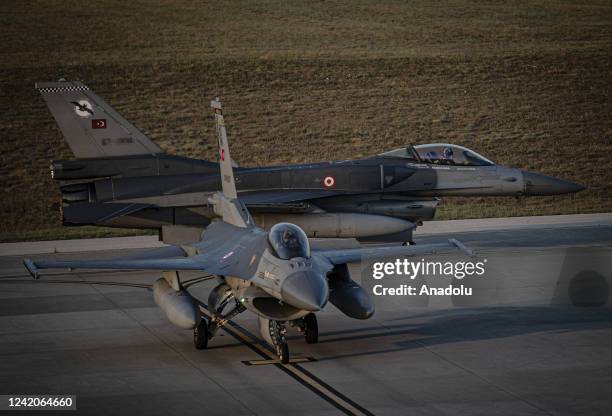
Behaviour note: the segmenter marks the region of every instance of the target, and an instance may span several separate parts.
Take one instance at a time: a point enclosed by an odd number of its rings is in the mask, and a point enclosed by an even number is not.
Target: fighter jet
[[[433,218],[441,196],[523,196],[554,195],[577,192],[585,188],[569,181],[499,165],[471,150],[457,145],[440,143],[409,146],[360,159],[254,168],[235,167],[237,188],[240,198],[250,210],[256,223],[268,230],[277,223],[290,222],[300,226],[309,237],[344,237],[367,241],[385,242],[398,241],[411,243],[415,227]],[[85,85],[79,82],[56,82],[36,84],[77,159],[53,161],[51,165],[52,178],[67,183],[61,186],[63,224],[68,225],[95,225],[115,227],[158,229],[163,242],[178,244],[197,241],[202,231],[216,215],[208,198],[221,188],[218,163],[166,154],[150,139],[121,116]]]
[[[167,257],[155,257],[149,252],[124,258],[105,260],[38,260],[24,259],[25,266],[34,278],[38,278],[42,269],[62,268],[75,269],[115,269],[162,270],[164,275],[153,286],[154,298],[172,323],[181,328],[194,329],[194,344],[197,349],[206,348],[210,339],[229,319],[248,309],[258,316],[261,336],[274,347],[281,363],[289,363],[289,351],[286,336],[287,324],[299,328],[309,343],[316,343],[318,339],[318,327],[315,312],[320,311],[329,301],[351,318],[366,319],[374,314],[374,305],[368,293],[348,276],[347,263],[370,259],[420,255],[458,250],[471,254],[460,242],[451,239],[446,243],[415,246],[374,246],[335,250],[311,250],[307,235],[299,226],[289,223],[276,223],[269,232],[257,226],[237,191],[220,101],[211,101],[217,123],[222,191],[214,193],[208,201],[219,217],[206,228],[200,241],[192,245],[163,247],[162,251]],[[202,271],[218,276],[219,284],[210,293],[207,306],[212,317],[208,319],[202,317],[199,304],[181,285],[179,272],[186,270]]]

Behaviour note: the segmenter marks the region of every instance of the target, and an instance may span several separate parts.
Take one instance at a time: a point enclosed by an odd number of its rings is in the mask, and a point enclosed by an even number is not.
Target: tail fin
[[[218,99],[211,101],[211,106],[214,110],[219,146],[219,162],[221,173],[222,190],[224,195],[229,199],[233,199],[237,198],[237,194],[231,159],[222,110],[221,103]]]
[[[164,152],[140,131],[126,120],[84,84],[75,82],[52,82],[36,83],[35,87],[41,93],[72,151],[77,158],[97,158],[134,155],[149,155]]]
[[[238,199],[233,170],[222,110],[219,99],[211,101],[211,106],[214,110],[219,147],[219,162],[221,178],[222,192],[214,195],[211,201],[213,203],[216,214],[222,217],[223,221],[242,228],[249,228],[254,226],[254,222],[244,203]]]

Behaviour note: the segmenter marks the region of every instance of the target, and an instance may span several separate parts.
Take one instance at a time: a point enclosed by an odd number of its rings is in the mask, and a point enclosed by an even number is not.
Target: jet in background
[[[424,221],[433,219],[441,196],[523,196],[556,195],[577,192],[585,188],[569,181],[499,165],[465,147],[442,143],[411,146],[360,159],[256,168],[239,167],[234,163],[237,191],[258,225],[268,230],[277,223],[290,222],[302,228],[309,237],[356,238],[361,241],[400,242],[411,243],[414,229]],[[158,229],[163,241],[171,245],[198,241],[202,231],[216,215],[208,198],[221,188],[218,163],[167,154],[138,129],[127,121],[81,82],[53,82],[36,84],[77,160],[55,160],[51,164],[51,176],[61,183],[63,225],[94,225],[127,228]]]
[[[311,250],[306,233],[297,225],[289,223],[277,223],[268,232],[257,226],[237,192],[220,102],[213,100],[211,104],[215,112],[220,152],[221,192],[214,192],[208,201],[219,218],[212,221],[197,243],[183,246],[167,246],[155,252],[148,251],[125,258],[105,260],[38,260],[24,259],[24,264],[34,278],[39,278],[41,269],[65,268],[74,269],[128,269],[164,271],[163,278],[159,278],[153,286],[154,299],[172,323],[181,328],[194,330],[194,343],[196,348],[203,349],[218,329],[239,313],[248,310],[258,315],[261,337],[274,347],[281,363],[289,363],[289,350],[285,334],[287,325],[293,326],[303,333],[307,343],[316,343],[318,339],[318,325],[314,312],[320,311],[329,301],[350,318],[367,319],[374,314],[374,303],[366,291],[349,277],[347,263],[364,260],[419,255],[459,250],[472,254],[460,242],[450,239],[447,243],[412,246],[373,246],[347,249]],[[201,316],[200,303],[181,284],[179,272],[185,270],[206,272],[216,276],[219,283],[209,294],[207,306],[209,313],[205,318]]]

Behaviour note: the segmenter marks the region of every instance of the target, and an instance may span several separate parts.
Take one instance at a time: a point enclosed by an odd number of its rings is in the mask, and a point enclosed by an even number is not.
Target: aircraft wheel
[[[200,323],[194,330],[194,344],[195,348],[200,350],[205,348],[206,350],[209,337],[208,336],[208,325],[205,319],[202,319]]]
[[[305,328],[304,332],[305,336],[305,339],[308,344],[314,344],[318,342],[318,325],[316,316],[314,313],[310,313],[304,317],[304,324]]]
[[[288,364],[289,362],[289,350],[287,342],[284,339],[277,344],[277,354],[279,358],[279,361],[283,364]]]

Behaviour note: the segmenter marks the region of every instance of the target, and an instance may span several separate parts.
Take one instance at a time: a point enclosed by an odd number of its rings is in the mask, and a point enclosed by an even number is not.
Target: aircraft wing
[[[405,246],[380,246],[346,249],[317,251],[316,254],[324,257],[333,264],[342,264],[367,260],[381,259],[397,257],[406,257],[430,254],[445,253],[459,250],[472,257],[473,252],[458,241],[454,239],[450,239],[445,243],[429,244]]]
[[[133,255],[128,258],[121,258],[97,260],[34,260],[26,258],[23,262],[28,271],[35,279],[40,278],[40,269],[87,269],[152,270],[169,271],[188,270],[205,272],[220,275],[230,275],[247,280],[253,277],[243,268],[239,267],[238,257],[231,252],[222,256],[218,255],[200,254],[189,257],[175,257],[179,252],[180,248],[174,253],[167,252],[173,257],[153,258],[153,253],[146,253]]]

